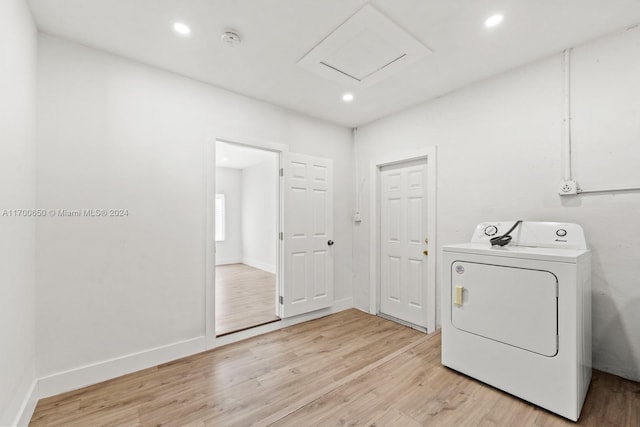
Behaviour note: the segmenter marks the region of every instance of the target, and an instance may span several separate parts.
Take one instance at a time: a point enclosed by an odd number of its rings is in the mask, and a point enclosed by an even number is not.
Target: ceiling
[[[247,147],[241,145],[217,141],[216,144],[216,166],[235,169],[243,169],[269,160],[273,162],[275,173],[275,168],[277,157],[275,152]]]
[[[261,0],[29,0],[37,24],[41,31],[130,58],[255,98],[349,127],[357,127],[413,105],[429,100],[471,83],[636,24],[640,22],[640,0]],[[367,87],[326,78],[297,64],[307,53],[366,5],[370,4],[429,50],[430,54]],[[230,48],[221,43],[220,33],[225,28],[238,29],[243,41],[239,47]],[[504,15],[503,23],[491,29],[484,27],[485,19],[496,12]],[[171,27],[177,20],[191,26],[192,34],[180,37]],[[345,91],[353,92],[356,100],[347,104],[340,99]]]

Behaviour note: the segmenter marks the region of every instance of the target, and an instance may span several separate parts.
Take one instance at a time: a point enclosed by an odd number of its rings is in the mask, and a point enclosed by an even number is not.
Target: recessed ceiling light
[[[192,32],[191,31],[190,27],[185,24],[180,22],[176,22],[173,26],[174,30],[178,33],[182,35],[188,35]]]
[[[223,161],[227,162],[229,160],[226,156],[225,158],[224,156]]]
[[[354,96],[352,93],[346,92],[348,93],[344,93],[342,97],[342,100],[346,103],[352,102],[354,100]]]
[[[503,19],[504,18],[502,14],[497,14],[488,18],[485,22],[485,26],[488,27],[494,27],[501,23]]]

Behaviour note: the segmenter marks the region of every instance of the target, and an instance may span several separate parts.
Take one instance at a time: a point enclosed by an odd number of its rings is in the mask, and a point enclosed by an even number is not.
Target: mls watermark
[[[81,209],[2,209],[0,212],[0,217],[97,217],[125,217],[129,216],[129,209],[86,209]]]

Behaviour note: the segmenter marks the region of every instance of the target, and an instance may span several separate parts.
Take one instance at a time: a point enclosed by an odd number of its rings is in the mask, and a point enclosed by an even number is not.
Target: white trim
[[[277,277],[277,290],[275,298],[276,315],[282,318],[284,308],[280,301],[280,296],[284,296],[284,279],[285,269],[284,242],[282,238],[285,231],[286,216],[285,205],[285,180],[283,171],[288,161],[289,155],[288,146],[283,146],[278,159],[279,190],[278,210],[278,249],[276,255],[276,261],[277,269],[280,273]]]
[[[390,315],[381,312],[377,314],[378,316],[386,319],[403,325],[423,333],[427,333],[427,329],[423,327],[414,324]]]
[[[214,285],[215,281],[216,255],[215,228],[215,204],[216,182],[216,137],[211,137],[206,141],[204,149],[205,153],[204,159],[205,183],[204,187],[205,191],[204,198],[205,202],[204,217],[203,255],[205,262],[204,304],[205,318],[204,330],[205,330],[206,347],[210,349],[215,339],[215,289]]]
[[[39,379],[32,384],[28,397],[25,401],[20,419],[21,425],[27,425],[35,407],[37,400],[91,385],[144,369],[153,367],[202,352],[208,349],[207,342],[204,336],[108,360],[77,368],[53,374]],[[216,339],[213,348],[219,347],[304,322],[353,308],[353,298],[349,297],[334,302],[332,307],[297,316],[225,336]]]
[[[237,137],[226,135],[230,137],[216,136],[213,142],[219,141],[231,144],[244,146],[252,148],[257,148],[277,152],[288,152],[288,145],[269,141],[265,140],[249,138],[245,137]]]
[[[216,344],[214,348],[233,343],[270,332],[278,330],[301,323],[320,318],[349,309],[354,308],[352,296],[339,300],[335,301],[331,307],[292,317],[283,319],[279,321],[249,329],[232,334],[217,338],[215,339]]]
[[[216,266],[223,265],[235,264],[239,264],[243,263],[243,258],[239,257],[231,257],[227,258],[216,258],[215,263]]]
[[[243,258],[242,261],[243,264],[271,273],[275,274],[276,272],[276,265],[263,262],[255,259],[247,258]]]
[[[205,162],[204,166],[206,179],[205,188],[205,200],[206,205],[204,222],[205,226],[204,246],[205,268],[205,328],[206,348],[211,349],[218,346],[217,339],[215,335],[215,268],[216,264],[215,253],[215,199],[216,145],[217,141],[272,151],[278,153],[278,168],[282,168],[285,159],[288,155],[288,145],[263,140],[248,138],[241,136],[228,135],[222,136],[216,133],[207,140],[205,150]],[[278,239],[277,263],[280,267],[280,274],[277,274],[276,279],[278,289],[274,303],[277,315],[281,316],[281,307],[278,303],[278,296],[282,295],[283,285],[282,281],[283,267],[283,246],[282,241]],[[278,212],[278,233],[284,230],[284,188],[283,179],[280,178]]]
[[[215,231],[216,242],[224,242],[226,237],[226,210],[225,195],[220,193],[215,193],[215,221],[216,233]],[[220,210],[219,207],[220,204]]]
[[[594,364],[593,368],[623,378],[636,382],[640,382],[640,369],[621,369],[621,367],[611,364],[606,364],[602,365]]]
[[[38,386],[40,399],[77,389],[165,363],[201,352],[205,350],[205,336],[195,338],[107,360],[56,373],[40,378]]]
[[[371,162],[370,171],[370,270],[370,290],[369,313],[377,315],[379,308],[379,253],[380,249],[379,234],[379,222],[378,213],[380,204],[379,197],[379,179],[381,167],[423,159],[427,159],[427,204],[428,226],[427,233],[429,240],[427,247],[429,254],[427,259],[428,269],[427,308],[428,312],[427,327],[428,333],[436,330],[436,286],[437,230],[436,226],[437,222],[436,195],[437,188],[436,181],[437,176],[436,169],[436,146],[431,146],[419,151],[405,154],[392,154]]]
[[[20,427],[28,426],[38,401],[38,380],[34,378],[25,395],[19,408],[15,419],[12,425]]]

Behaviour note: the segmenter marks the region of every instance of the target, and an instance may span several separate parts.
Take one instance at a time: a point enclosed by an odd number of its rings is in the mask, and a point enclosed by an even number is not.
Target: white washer
[[[470,243],[443,246],[442,319],[442,364],[574,421],[578,419],[591,380],[591,302],[590,255],[582,228],[577,224],[545,222],[523,222],[511,233],[513,240],[505,247],[491,246],[489,240],[508,231],[516,221],[504,221],[478,224]]]

